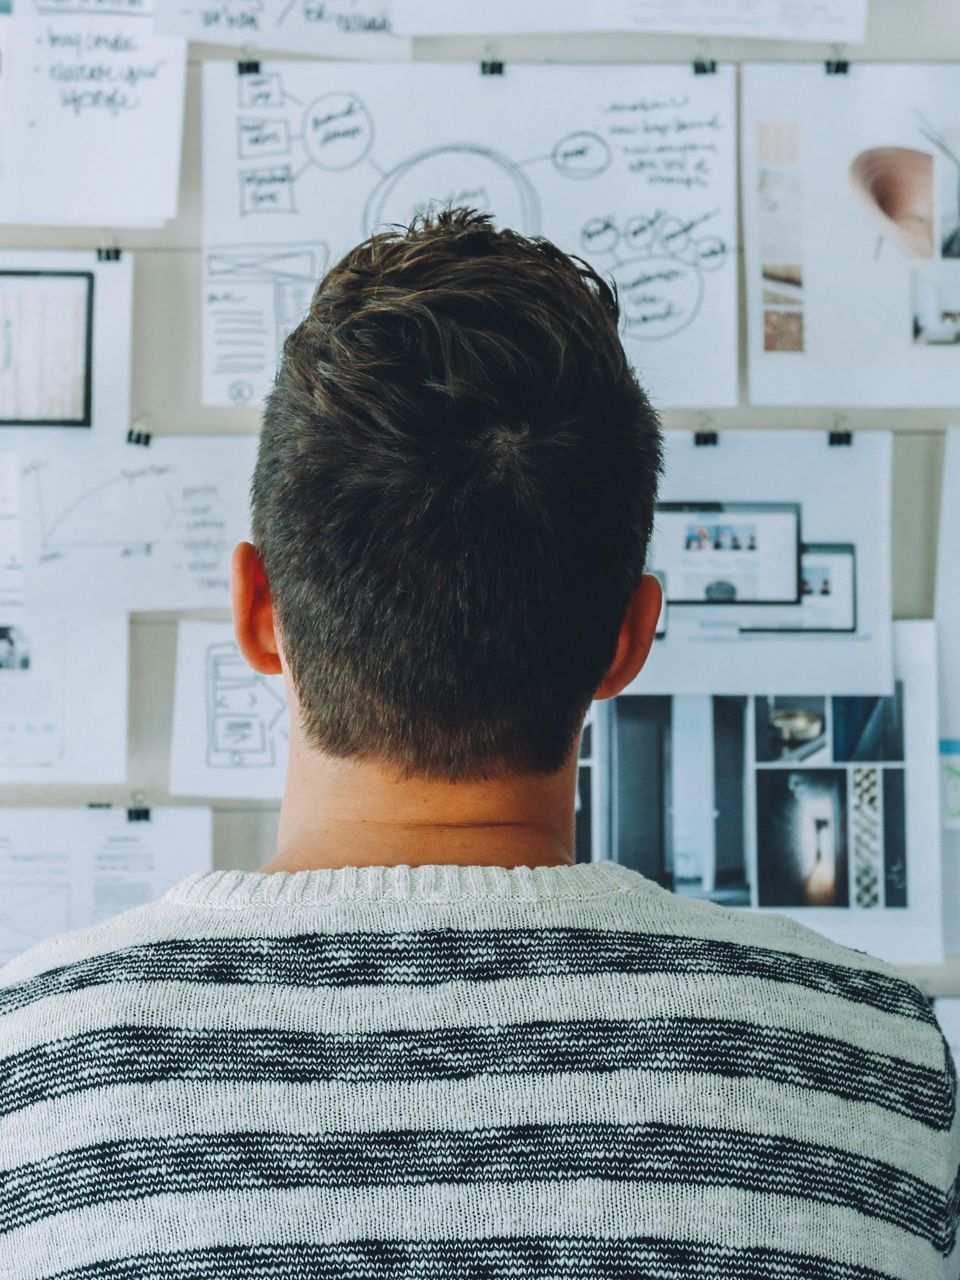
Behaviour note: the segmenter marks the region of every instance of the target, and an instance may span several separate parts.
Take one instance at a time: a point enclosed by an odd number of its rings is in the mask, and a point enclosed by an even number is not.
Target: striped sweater
[[[957,1280],[960,1136],[954,1066],[925,997],[892,967],[778,916],[733,911],[672,895],[631,870],[606,862],[542,868],[411,866],[276,873],[221,871],[193,874],[153,903],[37,945],[0,970],[0,1275],[6,1280],[514,1280]]]

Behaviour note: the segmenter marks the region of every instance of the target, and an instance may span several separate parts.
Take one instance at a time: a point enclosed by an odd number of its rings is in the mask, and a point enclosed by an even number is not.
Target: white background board
[[[236,58],[236,50],[190,47],[180,216],[164,230],[120,233],[118,244],[141,250],[136,262],[132,412],[141,428],[176,433],[256,432],[256,411],[201,407],[201,316],[197,305],[202,279],[200,207],[200,57]],[[895,432],[893,541],[894,611],[897,618],[931,617],[944,429],[960,417],[960,386],[955,408],[850,411],[844,428],[881,427]],[[136,790],[152,805],[167,803],[176,644],[176,615],[135,615],[131,630],[131,675],[129,781],[124,787],[1,787],[0,804],[84,804],[99,799],[125,805]],[[540,37],[423,39],[416,42],[415,57],[426,60],[500,58],[517,61],[678,62],[704,55],[735,60],[808,60],[820,63],[830,51],[822,45],[780,45],[767,41],[712,40],[707,46],[696,38],[629,35],[544,36]],[[851,57],[872,60],[960,60],[960,29],[953,0],[872,0],[867,44],[848,51]],[[275,802],[221,801],[214,806],[215,865],[256,869],[272,858],[277,809]],[[740,407],[711,411],[709,423],[697,411],[669,411],[663,416],[668,429],[832,429],[836,417],[830,410],[805,407],[760,409],[747,406],[745,387],[740,385]],[[101,238],[89,229],[4,228],[4,241],[11,247],[96,248]],[[960,995],[960,956],[945,969],[923,972],[929,988]],[[745,348],[741,337],[741,370],[745,365]]]

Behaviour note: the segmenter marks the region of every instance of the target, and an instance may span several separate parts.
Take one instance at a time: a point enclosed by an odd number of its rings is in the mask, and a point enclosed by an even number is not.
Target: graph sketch
[[[616,284],[621,301],[623,341],[657,401],[670,404],[736,403],[736,227],[733,80],[726,72],[696,77],[690,68],[556,67],[510,67],[501,75],[481,75],[474,66],[337,67],[303,63],[260,64],[252,71],[222,63],[205,67],[205,403],[257,403],[270,387],[283,339],[304,312],[318,276],[359,240],[443,207],[466,206],[491,213],[499,226],[546,237],[586,259]]]

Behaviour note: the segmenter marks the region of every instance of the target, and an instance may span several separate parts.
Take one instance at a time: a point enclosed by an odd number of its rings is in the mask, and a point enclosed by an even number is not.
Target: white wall
[[[108,242],[136,252],[132,411],[143,427],[156,433],[254,433],[258,425],[255,411],[203,408],[200,404],[200,65],[203,57],[237,58],[237,51],[191,45],[179,218],[162,231],[132,231],[106,237],[85,229],[0,228],[0,242],[6,247],[95,247]],[[925,617],[932,613],[935,545],[944,427],[960,418],[960,379],[955,410],[849,411],[845,429],[885,428],[896,432],[894,460],[894,608],[897,617]],[[135,615],[132,624],[131,721],[128,786],[110,788],[50,787],[0,787],[0,804],[83,803],[93,799],[125,804],[133,791],[141,791],[148,805],[169,801],[166,789],[174,664],[175,616]],[[427,39],[418,41],[415,56],[421,60],[501,58],[508,61],[689,61],[698,55],[724,60],[823,60],[824,46],[632,35],[599,36]],[[845,50],[852,60],[960,61],[960,0],[872,0],[868,44]],[[221,801],[215,823],[216,865],[256,868],[271,856],[276,824],[275,805]],[[709,428],[832,428],[835,415],[819,409],[750,409],[741,386],[741,407],[715,411]],[[938,973],[916,973],[931,989],[960,994],[960,956]],[[698,428],[704,415],[672,410],[664,415],[668,428]],[[741,374],[745,372],[744,324],[741,328]]]

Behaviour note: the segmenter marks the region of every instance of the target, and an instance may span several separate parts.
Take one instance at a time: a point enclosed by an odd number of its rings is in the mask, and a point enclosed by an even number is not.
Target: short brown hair
[[[279,627],[309,742],[330,755],[390,761],[404,774],[459,780],[515,773],[553,773],[568,759],[593,694],[613,658],[626,604],[643,571],[661,463],[659,423],[629,364],[619,338],[616,291],[588,265],[545,240],[495,228],[486,214],[450,209],[418,220],[410,229],[374,235],[346,255],[318,285],[308,315],[285,341],[281,365],[265,408],[253,489],[253,536],[269,580]]]

